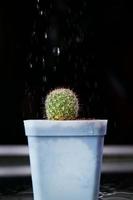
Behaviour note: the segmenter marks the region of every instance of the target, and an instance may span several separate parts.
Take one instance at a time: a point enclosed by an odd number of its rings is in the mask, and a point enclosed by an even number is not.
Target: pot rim
[[[54,136],[77,136],[104,136],[106,133],[108,119],[101,119],[77,120],[54,120],[40,119],[42,120],[36,119],[27,119],[29,120],[24,120],[25,134],[28,136],[43,136],[47,137]]]

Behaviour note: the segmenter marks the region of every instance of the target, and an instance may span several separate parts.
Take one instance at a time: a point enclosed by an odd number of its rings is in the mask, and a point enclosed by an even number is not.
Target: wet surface
[[[101,192],[99,199],[99,200],[103,200],[101,199],[106,200],[132,200],[133,198],[133,193],[123,192],[115,192],[111,194],[102,194]],[[25,193],[21,193],[16,195],[11,196],[13,195],[0,196],[2,197],[0,199],[3,200],[9,200],[7,199],[14,200],[32,200],[33,198],[32,192],[23,192]]]
[[[102,175],[101,182],[101,184],[99,196],[99,200],[133,200],[133,175],[131,174],[124,174],[120,175],[116,174],[112,174],[108,175]],[[22,178],[20,179],[14,179],[7,180],[9,179],[4,180],[0,179],[0,199],[3,200],[9,200],[7,199],[14,200],[32,200],[33,198],[33,194],[31,184],[31,180],[28,178]]]
[[[100,195],[99,200],[103,200],[101,199],[106,200],[124,200],[129,199],[127,200],[133,199],[133,193],[125,192],[117,192],[116,190],[116,192],[104,194],[105,193],[100,193]]]

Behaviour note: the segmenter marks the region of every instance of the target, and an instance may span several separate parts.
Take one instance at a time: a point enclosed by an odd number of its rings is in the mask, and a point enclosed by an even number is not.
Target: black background
[[[69,87],[75,91],[79,97],[81,109],[79,115],[80,118],[108,118],[108,133],[104,143],[109,144],[133,144],[132,138],[133,126],[132,128],[133,116],[132,90],[133,76],[133,61],[132,57],[133,51],[132,12],[132,8],[128,1],[108,1],[105,3],[93,1],[89,1],[51,0],[40,1],[30,0],[6,1],[0,3],[0,67],[1,93],[0,97],[1,101],[1,117],[0,144],[23,144],[28,143],[24,135],[23,120],[31,118],[42,118],[42,108],[45,97],[48,91],[56,87]]]

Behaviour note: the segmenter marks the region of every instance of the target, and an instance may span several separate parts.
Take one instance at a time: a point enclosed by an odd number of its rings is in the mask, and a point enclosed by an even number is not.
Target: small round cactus
[[[79,107],[78,100],[78,99],[75,94],[72,90],[63,88],[59,88],[52,91],[47,95],[45,102],[45,109],[47,118],[51,120],[72,120],[77,118],[78,114]]]

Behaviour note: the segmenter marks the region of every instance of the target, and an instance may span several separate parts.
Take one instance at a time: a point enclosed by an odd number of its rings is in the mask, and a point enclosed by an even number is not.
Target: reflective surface
[[[133,198],[133,174],[103,174],[101,178],[101,186],[99,196],[99,200],[132,200]],[[33,195],[31,187],[31,182],[30,178],[16,178],[12,179],[0,179],[0,199],[3,200],[9,200],[7,199],[14,200],[33,200]]]
[[[116,193],[108,194],[101,194],[101,197],[100,195],[99,200],[103,200],[101,199],[106,200],[132,200],[133,198],[133,193],[121,192],[114,192]],[[33,199],[32,192],[31,194],[29,193],[24,193],[20,194],[12,196],[5,196],[1,197],[1,200],[9,200],[7,199],[14,200],[31,200]]]

